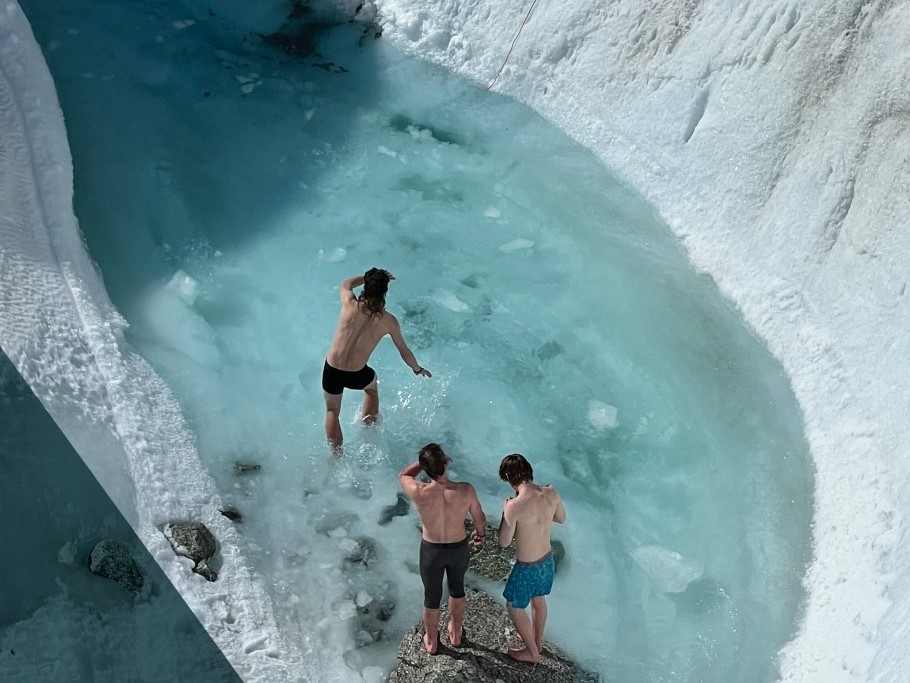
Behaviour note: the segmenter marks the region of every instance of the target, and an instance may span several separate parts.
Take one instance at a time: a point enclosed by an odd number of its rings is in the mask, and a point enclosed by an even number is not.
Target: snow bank
[[[220,501],[200,461],[176,401],[149,365],[125,344],[122,334],[124,323],[110,303],[101,280],[87,256],[72,209],[72,163],[54,85],[27,22],[16,1],[0,0],[0,295],[0,345],[64,431],[226,656],[246,680],[281,681],[291,672],[307,677],[298,645],[285,642],[279,634],[267,593],[243,560],[242,539],[217,509]],[[211,584],[190,572],[185,560],[176,557],[159,529],[167,520],[202,520],[218,537],[223,565],[218,582]]]
[[[529,9],[534,8],[494,88],[528,104],[588,148],[654,205],[683,243],[696,267],[710,273],[784,365],[801,405],[816,471],[814,559],[807,576],[808,603],[798,633],[780,654],[783,681],[903,680],[910,676],[902,628],[910,614],[910,587],[895,580],[898,569],[908,567],[906,544],[898,544],[906,530],[907,453],[910,449],[910,394],[903,379],[910,375],[910,294],[907,289],[910,242],[910,2],[837,0],[729,3],[725,0],[618,0],[609,3],[541,0],[375,0],[385,36],[410,52],[464,74],[484,87],[493,81]]]

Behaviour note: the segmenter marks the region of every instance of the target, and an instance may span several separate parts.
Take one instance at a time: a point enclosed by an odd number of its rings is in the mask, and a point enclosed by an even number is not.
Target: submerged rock
[[[187,523],[170,523],[165,526],[164,532],[176,554],[193,560],[195,565],[192,571],[202,576],[210,582],[217,580],[217,574],[207,565],[217,550],[216,539],[202,522],[189,522]]]
[[[234,465],[234,471],[237,476],[260,472],[262,468],[261,464],[255,463],[250,463],[236,462]]]
[[[521,647],[520,641],[505,610],[485,593],[468,589],[464,634],[461,645],[457,650],[451,647],[448,640],[447,628],[449,617],[446,607],[442,608],[440,623],[440,645],[436,655],[427,655],[422,643],[423,629],[420,623],[406,633],[398,652],[398,665],[390,676],[389,683],[597,683],[599,676],[582,670],[563,653],[545,641],[540,664],[532,665],[514,661],[505,653],[507,649]]]
[[[220,513],[231,521],[237,523],[242,523],[243,519],[242,515],[239,511],[232,507],[229,506],[219,510]]]
[[[92,573],[115,582],[124,588],[133,592],[138,592],[145,581],[135,561],[123,545],[110,539],[105,539],[100,541],[94,546],[89,555],[88,562],[89,568]]]
[[[389,524],[395,517],[406,516],[409,510],[409,504],[405,495],[401,493],[397,493],[397,503],[384,507],[380,514],[379,525],[383,526]]]

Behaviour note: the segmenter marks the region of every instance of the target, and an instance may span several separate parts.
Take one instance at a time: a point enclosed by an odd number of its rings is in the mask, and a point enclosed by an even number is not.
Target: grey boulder
[[[164,532],[176,554],[191,559],[195,564],[193,571],[211,582],[217,580],[217,574],[208,566],[208,562],[213,558],[217,549],[216,539],[202,522],[187,522],[185,523],[170,523],[165,526]]]
[[[137,594],[145,581],[136,563],[125,547],[118,542],[108,539],[100,540],[89,553],[89,568],[92,573],[115,582],[124,588]]]

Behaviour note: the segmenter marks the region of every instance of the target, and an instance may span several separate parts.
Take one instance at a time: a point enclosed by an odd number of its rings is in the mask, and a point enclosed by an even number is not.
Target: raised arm
[[[564,523],[566,520],[566,512],[560,495],[557,490],[554,488],[552,489],[556,499],[556,507],[554,512],[553,521],[560,524]]]
[[[355,277],[349,278],[343,281],[340,286],[339,293],[342,303],[345,303],[356,298],[353,292],[354,288],[362,286],[364,283],[364,277],[361,275]]]
[[[402,359],[411,369],[415,374],[430,377],[432,376],[430,372],[420,366],[412,352],[405,341],[401,332],[400,324],[396,318],[388,313],[390,326],[389,333],[393,342],[398,350]]]
[[[514,499],[508,498],[504,501],[503,512],[498,533],[498,542],[501,547],[508,547],[511,543],[514,537],[516,527],[514,515]]]
[[[414,499],[419,491],[421,484],[416,478],[422,468],[418,460],[403,468],[399,474],[399,482],[402,489],[409,498]]]

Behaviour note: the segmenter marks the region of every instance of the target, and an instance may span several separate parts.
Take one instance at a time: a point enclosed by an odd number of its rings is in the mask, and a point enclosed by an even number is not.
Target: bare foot
[[[526,662],[534,664],[538,663],[541,659],[539,654],[535,656],[527,647],[519,650],[509,649],[507,654],[517,661]]]
[[[454,632],[453,623],[450,619],[448,626],[449,641],[452,647],[459,648],[461,645],[463,633],[463,626],[459,631],[457,639]]]
[[[436,642],[432,643],[430,642],[428,633],[425,633],[423,637],[423,642],[427,653],[431,655],[435,655],[437,651],[438,647],[438,633],[437,636]]]

